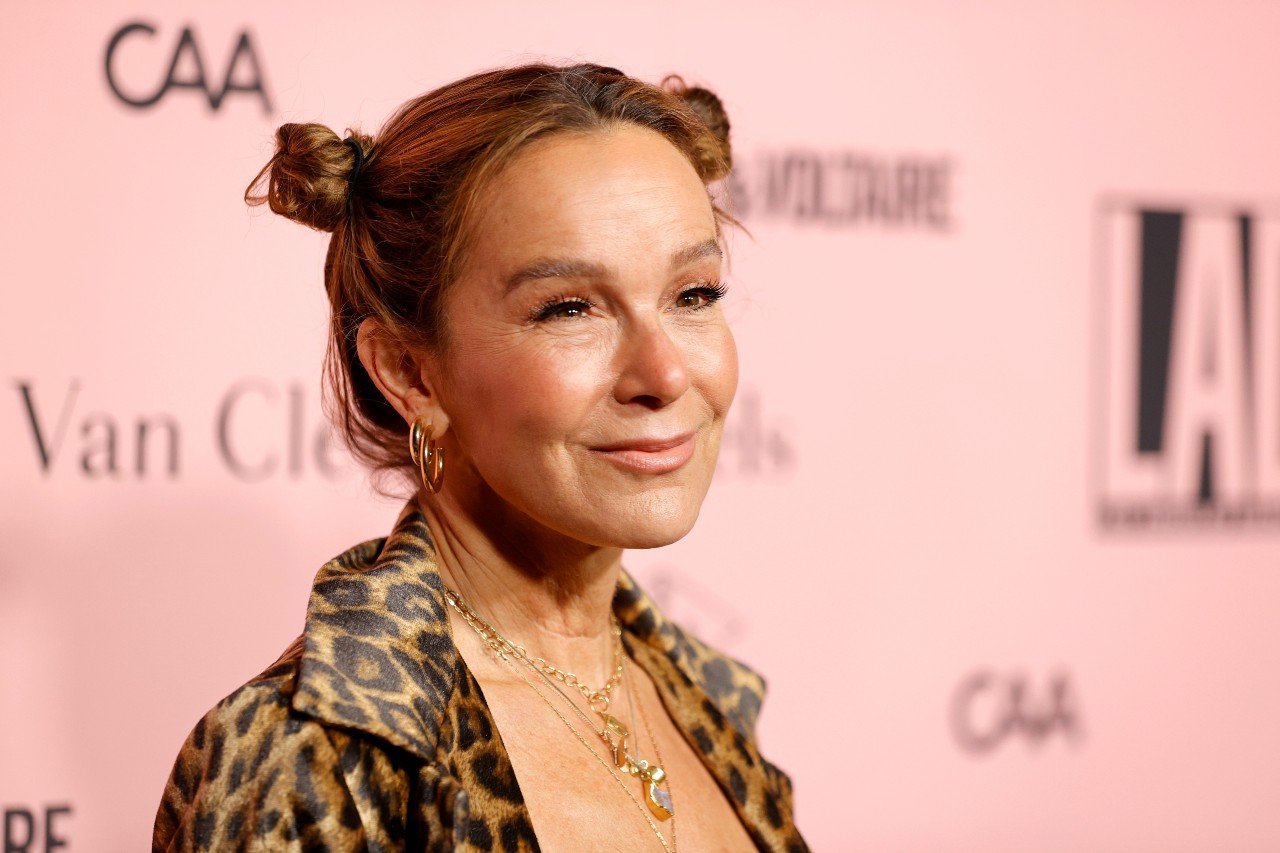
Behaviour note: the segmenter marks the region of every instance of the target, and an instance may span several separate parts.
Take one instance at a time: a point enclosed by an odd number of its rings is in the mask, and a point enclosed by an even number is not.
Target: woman
[[[664,618],[620,565],[622,550],[667,545],[690,531],[709,485],[737,377],[735,344],[721,311],[721,211],[707,189],[729,169],[728,121],[716,96],[670,77],[658,88],[604,66],[535,64],[472,75],[406,103],[374,139],[357,133],[344,140],[319,124],[281,126],[277,152],[246,192],[246,199],[333,234],[324,271],[333,319],[326,375],[352,452],[381,474],[408,472],[414,488],[389,536],[357,545],[320,568],[302,635],[275,665],[223,700],[198,723],[180,752],[156,818],[154,849],[509,850],[806,850],[793,822],[790,780],[757,752],[753,733],[764,682],[748,668],[710,649]]]

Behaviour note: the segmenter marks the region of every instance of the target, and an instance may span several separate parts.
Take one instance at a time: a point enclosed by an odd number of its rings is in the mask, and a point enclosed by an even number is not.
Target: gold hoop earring
[[[433,421],[428,421],[426,426],[422,426],[423,416],[418,416],[413,422],[409,434],[410,452],[412,460],[418,467],[423,486],[433,493],[437,493],[442,485],[444,466],[444,451],[430,436],[433,426]]]

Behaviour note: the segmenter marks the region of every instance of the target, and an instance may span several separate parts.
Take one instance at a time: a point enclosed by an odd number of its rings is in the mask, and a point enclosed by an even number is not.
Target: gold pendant
[[[605,712],[599,712],[603,720],[605,738],[611,749],[616,766],[622,768],[627,765],[628,759],[625,749],[625,741],[629,734],[628,729],[617,719]]]
[[[660,767],[654,766],[645,773],[643,778],[646,783],[646,801],[651,812],[661,821],[665,821],[671,818],[674,813],[673,802],[669,792],[659,787],[660,783],[665,780],[665,771]]]

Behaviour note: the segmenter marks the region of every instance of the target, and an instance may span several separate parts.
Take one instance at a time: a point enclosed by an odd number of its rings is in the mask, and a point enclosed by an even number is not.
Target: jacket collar
[[[450,702],[466,668],[454,645],[434,545],[424,516],[414,500],[407,501],[388,536],[361,542],[323,565],[316,576],[308,606],[297,686],[291,699],[294,709],[330,724],[357,729],[383,739],[428,761],[433,757]],[[747,739],[751,739],[765,687],[763,680],[746,666],[708,648],[661,615],[654,603],[624,569],[612,605],[625,634],[665,655]]]

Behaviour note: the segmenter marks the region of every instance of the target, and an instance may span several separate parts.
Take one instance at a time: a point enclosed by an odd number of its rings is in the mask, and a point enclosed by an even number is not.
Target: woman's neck
[[[479,505],[463,506],[447,490],[435,495],[418,494],[417,501],[424,514],[437,550],[439,569],[443,582],[460,594],[473,610],[512,642],[595,685],[603,684],[612,669],[611,621],[612,601],[621,569],[621,549],[587,545],[547,529],[493,496],[479,501]]]

